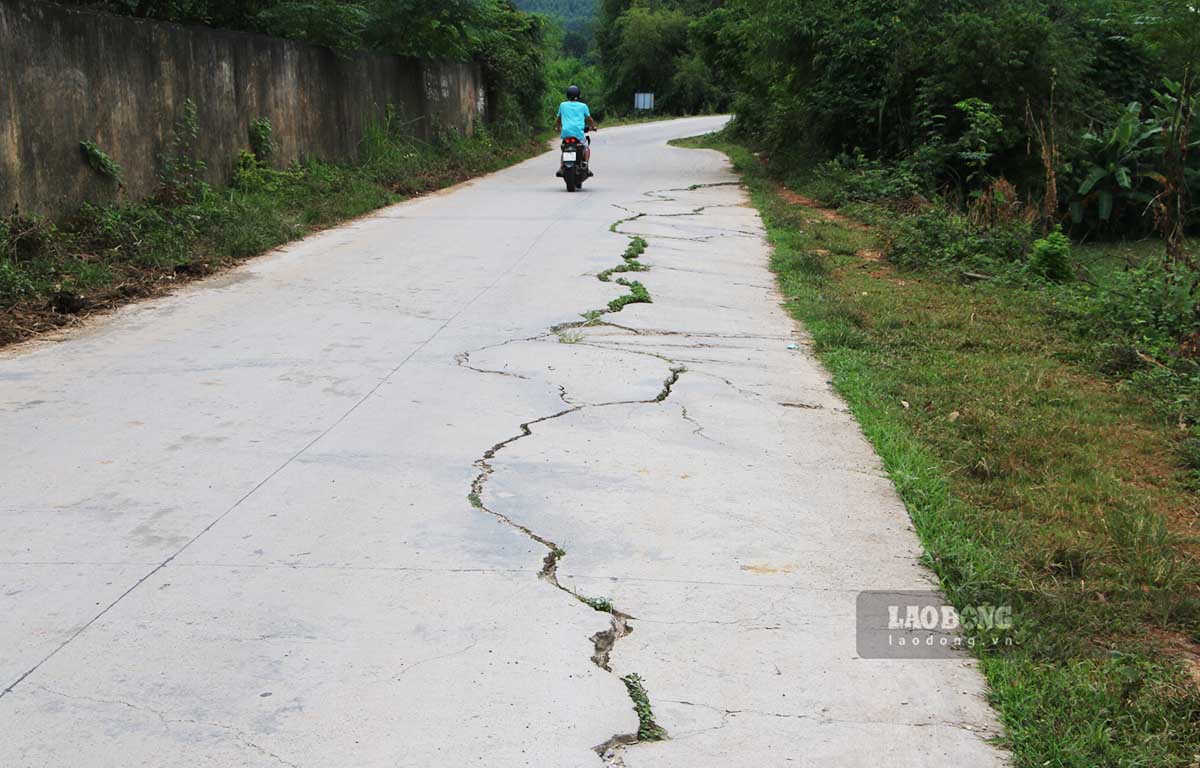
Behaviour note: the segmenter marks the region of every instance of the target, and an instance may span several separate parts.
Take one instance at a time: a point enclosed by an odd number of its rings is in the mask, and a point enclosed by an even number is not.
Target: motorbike
[[[585,142],[573,137],[567,137],[562,140],[560,169],[557,175],[563,178],[568,192],[574,192],[581,189],[586,179],[591,175],[586,157],[587,144],[591,142],[589,137]]]

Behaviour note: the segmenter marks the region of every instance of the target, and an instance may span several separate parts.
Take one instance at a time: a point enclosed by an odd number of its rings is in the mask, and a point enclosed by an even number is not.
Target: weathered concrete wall
[[[199,146],[211,183],[227,182],[238,151],[248,147],[250,122],[269,117],[278,151],[274,162],[282,165],[307,156],[339,161],[353,158],[367,120],[381,117],[390,103],[416,134],[428,135],[437,125],[467,131],[486,115],[484,89],[478,66],[458,63],[421,63],[390,56],[363,54],[339,56],[326,49],[258,35],[137,20],[23,0],[0,0],[0,210],[7,212],[15,203],[26,212],[63,213],[86,201],[111,201],[118,195],[114,184],[87,167],[79,142],[91,138],[124,168],[125,196],[135,200],[156,190],[160,157],[168,147],[187,98],[198,106]]]

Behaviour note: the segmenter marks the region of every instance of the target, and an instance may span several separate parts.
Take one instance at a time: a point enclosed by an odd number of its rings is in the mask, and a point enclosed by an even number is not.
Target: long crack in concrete
[[[509,516],[490,507],[484,501],[485,484],[496,471],[492,462],[500,451],[518,441],[532,436],[534,425],[569,416],[585,409],[632,405],[660,404],[670,397],[673,387],[687,370],[670,357],[641,350],[624,350],[654,356],[670,365],[670,373],[654,398],[571,405],[567,408],[520,424],[518,433],[494,444],[473,464],[480,471],[472,481],[468,498],[473,507],[488,514],[546,548],[539,577],[591,609],[610,614],[610,627],[591,636],[593,646],[592,663],[611,674],[610,658],[616,643],[633,631],[633,616],[622,611],[606,599],[587,596],[563,586],[558,580],[557,568],[567,552],[557,543]],[[607,326],[640,335],[691,335],[669,331],[645,332],[599,319],[601,315],[614,314],[622,309],[622,304],[612,309],[584,313],[585,320],[560,323],[551,327],[548,334],[505,341],[487,348],[497,347],[517,341],[542,341],[548,336],[570,329],[585,327]],[[624,765],[621,750],[641,741],[638,732],[615,735],[593,749],[605,764],[617,768]],[[471,352],[464,352],[456,356],[456,364],[472,371],[524,379],[529,377],[514,372],[479,368],[469,364]],[[609,231],[618,232],[620,224],[647,216],[658,216],[662,214],[628,211],[636,215],[614,222]],[[682,406],[681,416],[696,427],[694,435],[711,440]],[[667,737],[666,731],[651,721],[657,740]],[[566,388],[559,385],[559,398],[570,405]],[[665,216],[700,215],[707,205],[690,212]],[[642,235],[631,235],[631,244],[638,238],[647,239]],[[602,345],[586,344],[592,348],[605,349]],[[650,265],[641,265],[640,271],[650,270]],[[652,197],[661,193],[649,192],[645,196]],[[686,190],[663,190],[662,193]],[[623,264],[631,259],[626,254]]]

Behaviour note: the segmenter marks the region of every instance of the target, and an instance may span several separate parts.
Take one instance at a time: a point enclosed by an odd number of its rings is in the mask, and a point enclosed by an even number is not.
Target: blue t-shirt
[[[561,120],[562,127],[561,138],[574,137],[582,141],[585,136],[586,118],[590,116],[590,111],[586,103],[579,101],[564,101],[559,105],[558,116]]]

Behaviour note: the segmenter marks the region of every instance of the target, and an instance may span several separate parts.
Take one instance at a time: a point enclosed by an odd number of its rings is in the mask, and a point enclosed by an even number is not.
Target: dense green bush
[[[577,40],[564,28],[562,19],[545,18],[542,37],[544,86],[541,92],[538,113],[542,120],[541,124],[548,127],[554,124],[558,106],[565,98],[567,86],[576,85],[580,87],[583,101],[588,104],[592,114],[598,120],[602,120],[607,112],[602,74],[596,61],[594,48],[589,44],[580,49]]]
[[[942,206],[936,206],[911,216],[900,216],[890,220],[885,233],[885,251],[889,260],[905,268],[951,268],[990,274],[1007,273],[1023,267],[1031,246],[1033,231],[1029,224],[1016,222],[1003,226],[982,227],[972,224],[966,216]]]
[[[1053,195],[1045,209],[1054,220],[1069,207],[1077,230],[1112,234],[1149,231],[1168,209],[1161,194],[1179,184],[1170,172],[1170,134],[1184,150],[1178,164],[1187,166],[1191,191],[1200,193],[1200,153],[1180,134],[1165,130],[1179,114],[1192,116],[1191,136],[1200,135],[1200,110],[1184,96],[1196,93],[1194,62],[1200,58],[1200,9],[1182,0],[1002,0],[986,3],[909,0],[808,0],[781,4],[762,0],[729,0],[692,23],[692,39],[703,47],[705,59],[736,88],[736,135],[767,151],[781,169],[859,152],[874,160],[898,161],[963,205],[997,178],[1014,183],[1023,199]],[[1182,81],[1182,87],[1165,84],[1164,77]]]
[[[713,65],[704,53],[708,46],[705,41],[713,27],[704,21],[715,5],[707,0],[666,0],[650,3],[639,0],[601,0],[596,36],[606,90],[606,104],[617,115],[633,112],[634,93],[649,92],[655,94],[655,112],[671,114],[687,114],[725,109],[731,101],[731,93],[723,70]]]
[[[811,175],[813,179],[819,181],[822,201],[837,207],[857,202],[898,201],[928,194],[930,190],[930,181],[922,176],[911,163],[888,163],[859,154],[852,156],[844,155],[820,165]]]
[[[1045,238],[1034,241],[1028,264],[1029,272],[1039,277],[1056,282],[1065,281],[1071,277],[1071,264],[1070,260],[1071,246],[1069,239],[1058,230],[1049,233]]]
[[[1104,335],[1118,335],[1139,340],[1156,349],[1174,348],[1177,339],[1200,331],[1200,278],[1189,272],[1171,269],[1163,258],[1152,258],[1130,268],[1116,272],[1102,290],[1088,291],[1086,286],[1081,286],[1086,298],[1092,305],[1090,314],[1095,324],[1094,329]]]
[[[14,264],[6,260],[0,260],[0,302],[10,303],[34,292],[34,284],[27,274],[16,268]],[[3,231],[0,231],[0,237],[3,237]]]

